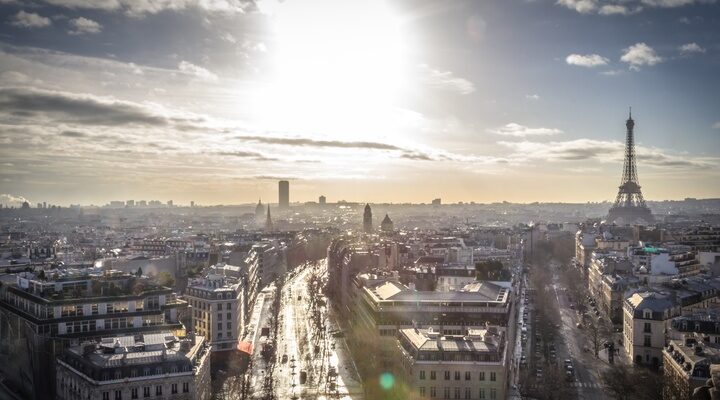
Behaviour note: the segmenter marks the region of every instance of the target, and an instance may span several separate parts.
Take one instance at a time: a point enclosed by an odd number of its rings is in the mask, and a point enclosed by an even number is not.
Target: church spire
[[[265,230],[270,233],[273,229],[273,225],[271,217],[270,209],[270,205],[268,205],[267,210],[267,214],[265,226]]]

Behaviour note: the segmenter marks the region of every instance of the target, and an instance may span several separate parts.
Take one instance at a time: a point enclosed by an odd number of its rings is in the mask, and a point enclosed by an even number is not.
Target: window
[[[138,399],[138,389],[136,388],[132,388],[131,391],[131,399]]]
[[[432,386],[430,389],[430,397],[432,398],[436,398],[437,394],[436,391],[436,387]]]
[[[466,371],[465,374],[465,380],[471,380],[471,375],[470,371]]]
[[[219,322],[217,324],[217,329],[220,330],[222,329],[222,324],[223,323]]]
[[[436,371],[430,371],[430,379],[432,380],[436,380]]]
[[[233,329],[232,328],[232,324],[231,322],[227,322],[226,324],[226,328],[229,330]]]
[[[217,320],[220,321],[222,320],[222,313],[218,313],[217,316]]]
[[[232,315],[231,313],[227,313],[226,316],[227,320],[232,320]]]
[[[156,391],[156,396],[161,396],[162,394],[162,385],[157,385],[156,388],[155,393]]]
[[[497,390],[495,388],[491,388],[490,391],[490,399],[496,399],[497,397]]]
[[[496,372],[491,372],[490,375],[490,381],[496,381]]]
[[[220,303],[219,302],[216,306],[217,310],[220,311],[222,310],[222,304]]]
[[[465,399],[471,399],[471,388],[467,387],[465,389]]]
[[[450,371],[444,371],[444,379],[446,380],[450,380]]]
[[[479,379],[480,381],[484,381],[485,379],[485,372],[481,371],[480,373],[479,371]]]
[[[419,393],[421,397],[425,397],[425,387],[420,387],[419,389]]]
[[[647,347],[651,347],[651,336],[647,335],[645,336],[644,337],[644,346]]]
[[[220,339],[222,338],[222,332],[218,332],[217,334],[217,338]]]
[[[171,394],[176,394],[178,393],[177,388],[177,384],[175,383],[174,382],[171,386]]]
[[[449,399],[450,397],[450,388],[448,387],[444,387],[444,391],[443,396],[444,399]]]
[[[455,371],[454,375],[454,379],[456,380],[460,380],[461,375],[459,371]]]
[[[644,333],[651,333],[651,323],[646,323],[648,322],[644,323]]]
[[[483,399],[487,398],[485,396],[485,390],[484,388],[480,388],[479,391],[479,399]]]
[[[189,391],[189,384],[188,382],[184,382],[183,385],[183,393],[188,393]]]
[[[145,398],[150,397],[150,387],[148,386],[144,387],[143,388],[143,397]]]
[[[454,388],[454,398],[456,399],[460,399],[460,396],[461,392],[459,387],[455,387],[457,388]]]
[[[110,396],[108,391],[104,391],[103,393],[102,391],[102,399],[105,400],[110,400]]]
[[[423,370],[422,369],[419,373],[419,378],[420,380],[424,380],[425,378],[425,371]]]
[[[122,391],[120,390],[115,390],[114,395],[114,399],[117,400],[122,400]]]

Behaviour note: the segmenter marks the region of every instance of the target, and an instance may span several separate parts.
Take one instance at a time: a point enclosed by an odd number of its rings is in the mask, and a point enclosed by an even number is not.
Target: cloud
[[[47,3],[58,6],[74,9],[82,9],[106,11],[117,11],[122,12],[130,16],[139,17],[149,14],[156,14],[165,11],[181,11],[192,9],[215,13],[237,14],[255,10],[256,9],[254,1],[246,0],[161,0],[163,1],[152,0],[43,0]]]
[[[84,17],[78,17],[80,18],[71,19],[69,23],[72,28],[68,33],[72,35],[91,34],[95,34],[99,33],[102,29],[102,25],[95,21]]]
[[[231,43],[233,44],[237,43],[237,40],[230,32],[223,34],[220,37],[221,39]]]
[[[600,74],[608,76],[616,76],[624,73],[626,71],[622,70],[607,70],[609,71],[604,71],[600,72]]]
[[[272,137],[260,136],[238,136],[237,138],[241,140],[251,141],[260,143],[269,144],[309,147],[321,147],[344,148],[369,149],[376,150],[405,150],[397,146],[385,143],[377,142],[357,141],[345,142],[347,141],[319,140],[304,138]]]
[[[619,141],[604,141],[589,139],[575,139],[577,140],[548,142],[544,143],[527,141],[517,142],[499,142],[500,145],[510,148],[515,152],[511,158],[523,160],[543,160],[555,162],[586,161],[595,161],[600,163],[611,162],[619,163],[623,161],[625,144]],[[636,146],[637,159],[641,164],[661,168],[676,168],[681,167],[694,169],[715,168],[720,165],[720,160],[716,158],[690,158],[683,156],[668,154],[659,148]]]
[[[654,49],[643,42],[641,42],[633,45],[625,49],[624,48],[624,53],[620,60],[623,62],[629,63],[633,69],[639,69],[639,67],[644,65],[653,66],[663,61],[663,59],[656,53]]]
[[[178,69],[182,72],[186,74],[191,75],[201,80],[214,82],[218,80],[218,76],[210,71],[202,67],[198,66],[186,61],[181,61],[178,66]]]
[[[158,126],[166,125],[168,121],[165,117],[153,113],[140,104],[83,94],[32,89],[8,88],[0,88],[0,112],[12,116],[28,117],[34,119],[40,114],[61,122],[68,122],[91,125],[106,125],[111,126],[131,124]]]
[[[558,0],[557,4],[578,12],[579,13],[585,14],[594,12],[597,8],[597,4],[595,0]]]
[[[487,130],[488,132],[499,135],[516,137],[537,136],[543,136],[554,135],[563,133],[563,130],[552,128],[532,128],[515,123],[509,123],[501,127]]]
[[[258,152],[248,151],[223,151],[225,152],[213,153],[210,154],[216,154],[222,156],[228,156],[242,158],[247,158],[258,161],[278,161],[278,158],[270,157]]]
[[[52,23],[50,19],[46,17],[43,17],[35,13],[30,13],[23,11],[19,11],[12,19],[11,25],[18,27],[25,28],[40,28],[50,26]]]
[[[694,4],[705,4],[714,3],[716,0],[613,0],[609,1],[605,0],[557,0],[556,4],[575,11],[582,14],[591,14],[595,13],[606,16],[615,15],[628,15],[638,13],[642,11],[644,6],[663,8],[677,7]],[[635,6],[631,7],[634,2]]]
[[[22,196],[18,196],[10,194],[8,194],[2,193],[4,194],[0,194],[0,204],[2,204],[6,206],[21,206],[26,200],[29,204],[29,200]]]
[[[419,67],[422,81],[427,85],[436,88],[455,92],[462,95],[466,95],[475,92],[475,87],[473,83],[463,78],[457,77],[450,71],[443,71],[432,68],[425,64],[420,64]]]
[[[540,96],[537,94],[526,94],[525,97],[527,100],[531,100],[536,101],[540,100]]]
[[[581,54],[571,54],[566,57],[566,64],[573,65],[591,68],[599,66],[607,65],[609,61],[608,59],[597,54],[579,55]]]
[[[687,55],[695,53],[705,53],[706,49],[700,46],[697,43],[693,42],[692,43],[688,43],[683,45],[678,48],[680,52],[684,55]]]
[[[628,15],[632,13],[627,7],[623,5],[613,4],[607,4],[609,5],[604,5],[600,8],[598,13],[602,15]]]
[[[62,131],[60,134],[61,136],[75,138],[82,138],[87,137],[89,136],[85,133],[77,131],[73,131],[67,130],[69,131]]]
[[[640,0],[643,4],[654,7],[667,8],[673,8],[678,7],[695,4],[707,4],[714,3],[716,0]]]

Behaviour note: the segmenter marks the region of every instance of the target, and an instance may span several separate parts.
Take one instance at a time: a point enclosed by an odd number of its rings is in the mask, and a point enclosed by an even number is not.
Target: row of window
[[[419,380],[426,380],[426,370],[419,370]],[[486,380],[486,371],[480,371],[478,377],[481,382]],[[489,381],[494,382],[497,378],[496,372],[489,372]],[[436,371],[431,370],[429,376],[430,380],[436,380],[437,378]],[[444,380],[451,380],[451,371],[444,371]],[[461,380],[461,371],[454,371],[454,380]],[[464,380],[470,380],[472,379],[470,371],[465,371],[464,376]]]
[[[451,395],[451,387],[444,387],[442,397],[444,399],[459,399],[463,398],[466,399],[472,399],[472,388],[467,387],[462,390],[458,386],[452,390],[452,398]],[[478,388],[478,399],[488,399],[493,400],[497,399],[497,388],[492,388],[488,389],[484,388]],[[436,387],[433,386],[429,388],[429,398],[438,398],[438,391]],[[425,387],[419,387],[419,391],[420,397],[425,398],[428,394]],[[464,393],[463,397],[460,396]]]
[[[130,388],[130,399],[139,399],[139,388]],[[143,390],[143,398],[151,397],[152,387],[150,386],[146,386],[142,388]],[[115,390],[113,400],[123,400],[123,390]],[[163,385],[155,385],[155,396],[163,396]],[[170,389],[170,394],[178,394],[178,383],[172,383]],[[102,394],[102,400],[110,400],[111,391],[103,391]],[[185,381],[182,385],[182,393],[189,393],[189,383]]]

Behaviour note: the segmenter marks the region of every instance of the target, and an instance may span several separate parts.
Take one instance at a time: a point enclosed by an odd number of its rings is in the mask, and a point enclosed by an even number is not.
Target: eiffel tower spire
[[[629,116],[626,122],[626,129],[627,127],[623,172],[621,182],[617,196],[607,218],[608,223],[619,221],[629,224],[640,222],[647,224],[653,223],[654,219],[644,200],[639,183],[637,174],[636,157],[634,139],[634,122],[630,107]]]

